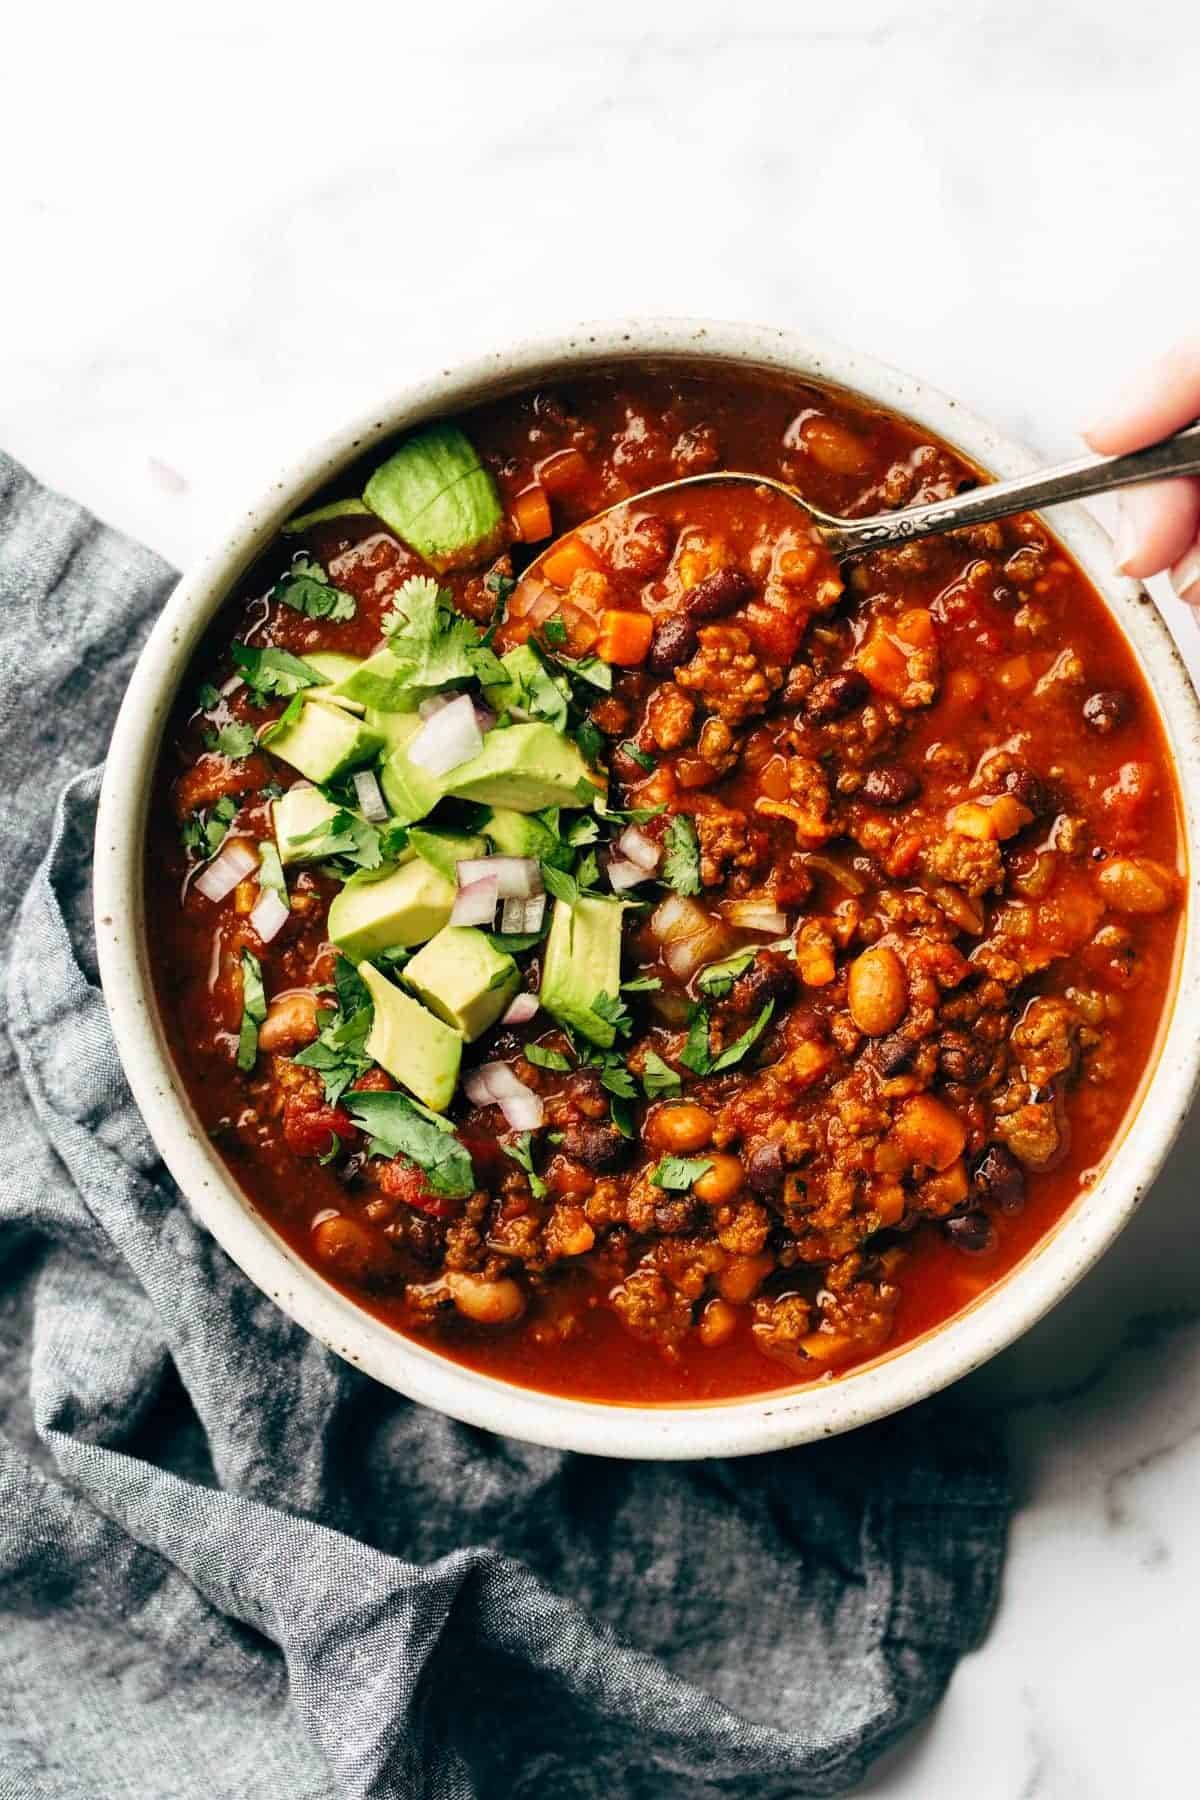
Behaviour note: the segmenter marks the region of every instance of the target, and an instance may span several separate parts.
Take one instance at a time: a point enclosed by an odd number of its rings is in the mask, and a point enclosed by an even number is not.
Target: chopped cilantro
[[[533,1198],[543,1198],[547,1191],[545,1182],[539,1177],[534,1169],[532,1153],[532,1133],[524,1132],[517,1137],[514,1142],[501,1144],[502,1151],[527,1172]]]
[[[632,740],[625,740],[618,747],[622,753],[644,771],[649,772],[653,771],[656,766],[656,761],[654,757],[642,749]]]
[[[353,619],[357,610],[354,596],[334,586],[320,564],[303,552],[298,552],[293,558],[290,567],[277,581],[271,592],[270,598],[291,608],[311,619],[324,619],[335,622]]]
[[[606,692],[611,691],[613,679],[612,666],[595,655],[589,655],[576,659],[558,656],[554,659],[571,679],[582,682]]]
[[[593,765],[599,763],[604,749],[604,736],[591,719],[584,719],[577,727],[574,734],[576,743],[586,762]]]
[[[217,730],[204,733],[204,743],[207,750],[223,755],[233,760],[242,760],[251,754],[257,744],[253,727],[244,722],[233,722]]]
[[[594,888],[599,880],[599,867],[597,858],[594,851],[589,850],[579,861],[575,873],[575,878],[580,889]]]
[[[531,949],[546,936],[549,926],[548,919],[537,932],[507,934],[490,932],[484,934],[493,948],[510,955],[516,955]]]
[[[546,644],[554,648],[560,647],[567,642],[568,635],[565,622],[559,617],[549,617],[543,623],[541,628],[543,638]]]
[[[713,1166],[711,1158],[692,1158],[677,1156],[664,1156],[650,1173],[650,1180],[656,1185],[669,1191],[686,1191]]]
[[[527,1060],[535,1066],[555,1071],[567,1071],[572,1067],[569,1059],[561,1052],[533,1043],[525,1044],[522,1053]]]
[[[333,1132],[331,1136],[331,1144],[329,1150],[319,1156],[317,1160],[320,1165],[327,1165],[333,1162],[341,1151],[341,1141],[337,1133]]]
[[[653,1051],[648,1051],[645,1056],[642,1077],[642,1085],[647,1098],[653,1099],[666,1094],[678,1094],[682,1089],[682,1080],[678,1073]]]
[[[720,998],[728,995],[735,981],[753,962],[756,954],[753,948],[712,964],[700,973],[697,982],[700,991],[711,998]]]
[[[591,1003],[591,1009],[599,1018],[613,1025],[616,1032],[621,1035],[627,1035],[632,1028],[632,1016],[620,997],[606,992],[599,992]]]
[[[475,678],[481,685],[492,686],[504,684],[507,679],[507,670],[491,648],[485,644],[468,647],[465,653]]]
[[[345,1106],[357,1125],[369,1135],[368,1154],[390,1157],[403,1154],[422,1169],[433,1192],[462,1198],[474,1192],[475,1178],[470,1155],[454,1134],[451,1124],[400,1092],[353,1091],[345,1096]]]
[[[336,813],[333,818],[290,840],[293,845],[305,846],[307,856],[316,860],[336,858],[358,869],[373,870],[381,866],[383,859],[381,833],[360,815],[343,808]]]
[[[304,706],[304,699],[302,693],[297,693],[289,701],[283,712],[262,729],[260,742],[266,746],[282,732],[298,721]]]
[[[610,1100],[610,1115],[617,1130],[625,1137],[631,1139],[636,1135],[633,1110],[627,1099],[619,1096],[613,1096]]]
[[[435,688],[477,677],[473,660],[483,648],[490,663],[496,660],[484,645],[478,625],[454,611],[450,593],[429,577],[410,576],[396,593],[394,609],[383,617],[382,626],[394,656],[405,666],[406,678],[411,685]]]
[[[284,650],[274,647],[261,648],[234,641],[232,647],[233,660],[256,701],[260,703],[271,698],[290,698],[308,687],[322,685],[326,677],[301,659]]]
[[[663,984],[661,978],[654,976],[642,976],[621,983],[622,992],[631,993],[645,993],[661,991]]]
[[[337,1008],[326,1009],[317,1040],[296,1055],[294,1062],[322,1074],[326,1103],[336,1104],[352,1081],[371,1067],[371,1059],[366,1055],[364,1045],[372,1024],[373,1009],[368,992],[350,960],[340,955],[333,974]]]
[[[574,906],[580,898],[579,885],[571,875],[543,860],[540,864],[544,886],[549,893],[569,906]]]
[[[687,1042],[680,1058],[684,1065],[699,1075],[718,1074],[737,1065],[763,1033],[774,1011],[774,1002],[768,1000],[752,1026],[715,1058],[711,1055],[708,1013],[702,1005],[693,1008]]]
[[[624,1099],[633,1099],[636,1095],[636,1086],[633,1077],[621,1058],[609,1055],[605,1060],[600,1071],[600,1083],[609,1093]]]
[[[203,711],[207,712],[212,710],[219,704],[222,697],[219,690],[212,683],[204,683],[199,688],[196,696],[198,708]]]
[[[217,852],[238,809],[236,800],[229,796],[224,796],[216,802],[210,812],[202,809],[192,813],[181,828],[181,839],[184,848],[191,853],[206,859]]]
[[[289,904],[286,881],[278,850],[274,841],[268,839],[260,842],[259,846],[260,858],[258,877],[260,888],[274,890],[285,904]]]
[[[677,814],[669,821],[666,834],[666,852],[662,867],[662,880],[681,895],[695,895],[701,888],[699,845],[695,827],[690,817],[684,814]]]
[[[258,1028],[265,1018],[267,1009],[261,966],[257,958],[249,950],[243,949],[241,955],[242,987],[242,1014],[236,1059],[238,1068],[245,1072],[252,1071],[257,1060],[258,1040]]]
[[[600,836],[600,822],[593,816],[584,814],[570,823],[565,834],[565,842],[573,848],[596,842]]]
[[[497,610],[506,603],[517,585],[516,580],[510,575],[505,574],[494,568],[484,578],[484,588],[494,600]]]

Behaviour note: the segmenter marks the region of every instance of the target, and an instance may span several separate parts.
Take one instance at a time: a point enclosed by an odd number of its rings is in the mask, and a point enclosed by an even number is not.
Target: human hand
[[[1117,567],[1126,574],[1142,579],[1168,568],[1178,598],[1200,608],[1200,478],[1178,478],[1125,489],[1120,496],[1120,520],[1116,544]],[[1140,448],[1168,435],[1200,416],[1200,338],[1178,345],[1144,372],[1114,411],[1083,434],[1092,449],[1104,454],[1119,454]]]

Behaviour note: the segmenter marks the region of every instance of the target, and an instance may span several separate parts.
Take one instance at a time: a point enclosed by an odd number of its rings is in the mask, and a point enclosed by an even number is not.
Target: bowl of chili
[[[1195,1095],[1200,1053],[1187,1015],[1200,987],[1192,840],[1200,747],[1197,700],[1168,632],[1141,588],[1112,576],[1108,538],[1081,508],[991,525],[837,566],[770,490],[711,486],[644,503],[635,495],[672,475],[728,466],[784,477],[838,514],[900,506],[1031,467],[1033,458],[935,390],[864,355],[767,327],[633,320],[516,346],[416,385],[300,460],[179,585],[140,657],[113,734],[97,826],[96,909],[101,974],[120,1056],[148,1125],[185,1197],[244,1271],[309,1332],[378,1379],[454,1417],[538,1442],[600,1454],[670,1457],[761,1452],[855,1427],[942,1389],[1028,1329],[1095,1262],[1146,1193]]]

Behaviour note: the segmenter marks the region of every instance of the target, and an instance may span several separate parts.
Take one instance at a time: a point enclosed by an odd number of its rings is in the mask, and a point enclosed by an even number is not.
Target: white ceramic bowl
[[[1026,1259],[953,1321],[857,1372],[796,1390],[736,1401],[647,1408],[576,1401],[524,1389],[471,1371],[389,1329],[341,1295],[289,1248],[232,1183],[194,1114],[167,1051],[154,1000],[144,939],[141,862],[151,775],[170,702],[204,627],[256,554],[315,488],[374,443],[431,416],[458,411],[506,391],[632,357],[708,361],[841,384],[916,421],[998,476],[1012,476],[1034,466],[1032,456],[933,388],[859,353],[785,331],[724,323],[631,319],[519,344],[414,385],[304,457],[230,531],[169,599],[137,664],[116,725],[102,790],[96,848],[95,892],[100,966],[117,1045],[136,1100],[173,1176],[204,1223],[249,1277],[310,1333],[380,1381],[459,1420],[546,1445],[608,1455],[674,1458],[762,1452],[845,1431],[919,1401],[983,1363],[1036,1322],[1091,1266],[1134,1212],[1158,1171],[1196,1091],[1200,1058],[1200,919],[1198,870],[1189,873],[1184,959],[1170,1021],[1144,1102],[1102,1176]],[[1144,589],[1112,576],[1109,540],[1088,514],[1077,508],[1056,510],[1052,526],[1115,612],[1159,701],[1181,782],[1188,842],[1200,842],[1200,710],[1182,661]]]

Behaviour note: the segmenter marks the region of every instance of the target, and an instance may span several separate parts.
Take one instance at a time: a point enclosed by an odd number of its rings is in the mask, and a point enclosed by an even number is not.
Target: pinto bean
[[[690,618],[679,613],[660,621],[655,627],[648,656],[648,667],[654,675],[669,676],[680,666],[689,661],[695,653],[699,641],[697,628]]]
[[[453,1271],[446,1275],[446,1284],[457,1310],[476,1323],[494,1325],[510,1323],[520,1317],[525,1309],[525,1296],[517,1282],[508,1276],[489,1281],[478,1275]]]
[[[710,1154],[711,1167],[692,1183],[692,1194],[706,1205],[718,1205],[730,1200],[745,1187],[746,1175],[739,1158],[729,1153],[715,1152]]]
[[[860,954],[850,968],[848,988],[848,1006],[855,1025],[870,1037],[884,1036],[895,1028],[906,1011],[908,1003],[907,979],[903,964],[894,950],[885,945],[871,947]]]
[[[710,1300],[704,1310],[697,1328],[697,1334],[702,1344],[707,1348],[714,1348],[729,1340],[735,1332],[737,1324],[737,1315],[733,1307],[725,1300],[718,1297]]]
[[[884,765],[870,769],[865,776],[860,792],[863,799],[872,805],[883,808],[892,808],[900,806],[915,798],[921,789],[920,779],[914,772],[899,765]]]
[[[269,1004],[266,1017],[259,1030],[259,1048],[266,1053],[279,1053],[296,1049],[313,1042],[318,1034],[318,1014],[317,997],[309,990],[294,990],[276,996]]]
[[[393,1262],[390,1246],[366,1225],[351,1217],[336,1213],[322,1220],[312,1230],[312,1242],[314,1251],[319,1260],[339,1275],[353,1282],[362,1282],[389,1272]]]
[[[1146,856],[1111,859],[1100,871],[1098,883],[1105,902],[1115,911],[1131,915],[1151,915],[1163,912],[1171,905],[1175,897],[1176,879],[1173,872]]]
[[[710,1143],[716,1122],[712,1114],[705,1109],[692,1103],[681,1102],[664,1105],[655,1111],[647,1121],[644,1132],[645,1141],[653,1148],[666,1153],[691,1153],[703,1149]]]
[[[688,615],[693,619],[710,620],[726,615],[745,603],[754,593],[754,582],[740,570],[732,567],[722,567],[706,576],[686,593],[685,602]]]

